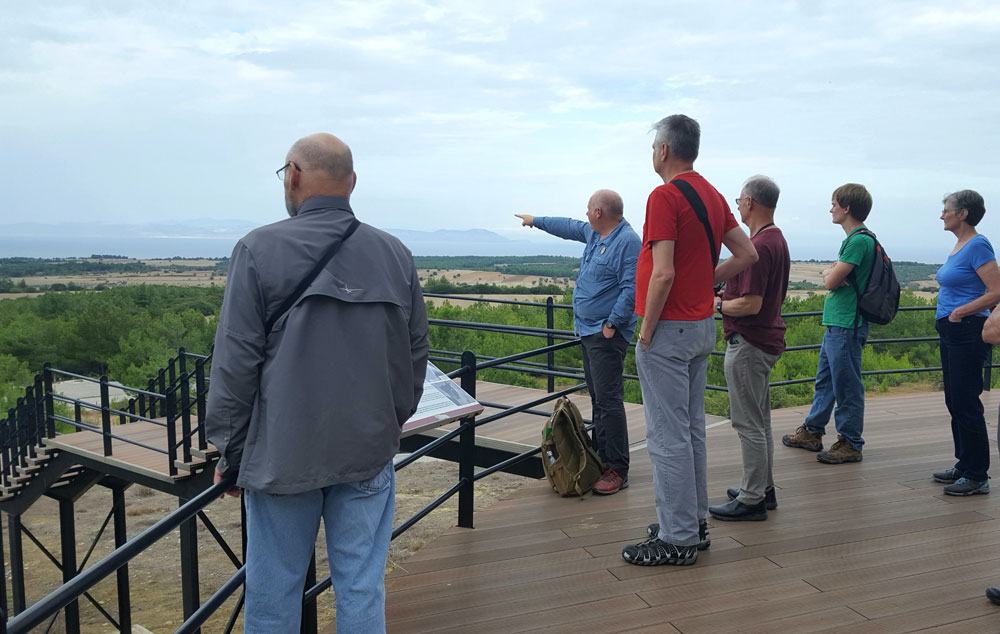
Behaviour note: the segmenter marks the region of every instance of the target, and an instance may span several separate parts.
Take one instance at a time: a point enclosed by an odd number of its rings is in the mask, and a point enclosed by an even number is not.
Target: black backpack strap
[[[860,288],[857,279],[857,273],[858,267],[856,266],[847,276],[849,285],[853,288],[856,294],[856,312],[854,320],[854,327],[855,331],[860,327],[861,317],[861,312],[860,305],[863,292]],[[873,257],[877,256],[879,244],[876,235],[868,229],[864,227],[856,231],[854,235],[865,235],[871,237],[874,242],[874,252]],[[848,240],[841,248],[838,254],[838,260],[847,246]],[[873,263],[873,272],[874,270],[874,261]]]
[[[341,239],[333,242],[324,255],[310,272],[300,283],[265,324],[265,331],[268,336],[275,324],[295,303],[304,293],[320,273],[327,265],[335,254],[347,239],[354,233],[361,223],[355,217]]]
[[[704,227],[708,240],[711,252],[713,270],[718,264],[719,256],[712,232],[712,228],[709,221],[706,207],[700,197],[692,186],[687,182],[681,179],[675,179],[669,182],[675,185],[686,199],[694,211],[697,217]]]

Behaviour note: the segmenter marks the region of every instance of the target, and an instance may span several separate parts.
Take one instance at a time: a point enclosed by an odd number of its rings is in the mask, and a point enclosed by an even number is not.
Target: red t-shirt
[[[739,333],[751,344],[769,354],[780,355],[785,349],[785,325],[781,317],[781,307],[787,291],[790,263],[790,258],[787,244],[780,229],[774,227],[758,232],[751,240],[758,253],[758,262],[727,281],[722,300],[735,299],[748,294],[762,296],[761,310],[756,315],[741,317],[723,316],[723,326],[726,340],[734,333]]]
[[[691,321],[706,319],[713,315],[715,300],[713,291],[714,269],[706,231],[691,206],[676,185],[666,183],[653,190],[647,201],[642,246],[638,260],[636,278],[635,313],[645,317],[645,305],[652,268],[651,242],[663,240],[674,240],[674,261],[675,277],[659,319]],[[717,251],[721,254],[723,234],[738,225],[723,196],[697,172],[689,172],[676,177],[690,183],[705,204]]]

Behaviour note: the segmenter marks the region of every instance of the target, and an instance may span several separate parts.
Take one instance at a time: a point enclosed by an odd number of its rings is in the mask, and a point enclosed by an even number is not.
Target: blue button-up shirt
[[[605,321],[611,321],[625,338],[630,342],[635,331],[637,320],[634,310],[635,276],[638,256],[641,248],[641,240],[624,217],[605,239],[590,227],[590,223],[569,218],[555,217],[534,217],[533,227],[564,239],[580,241],[586,243],[573,295],[574,319],[577,333],[584,336],[600,332]]]

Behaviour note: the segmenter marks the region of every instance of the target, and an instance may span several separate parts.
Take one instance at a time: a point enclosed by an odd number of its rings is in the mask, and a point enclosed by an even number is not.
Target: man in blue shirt
[[[623,217],[623,202],[618,194],[609,190],[597,190],[587,204],[587,222],[562,217],[537,217],[526,214],[515,214],[525,226],[534,227],[564,239],[586,243],[573,296],[575,329],[580,336],[585,378],[591,398],[597,449],[607,469],[594,487],[595,494],[611,495],[628,486],[629,448],[625,411],[623,375],[625,354],[635,330],[637,317],[634,313],[635,273],[641,240]]]

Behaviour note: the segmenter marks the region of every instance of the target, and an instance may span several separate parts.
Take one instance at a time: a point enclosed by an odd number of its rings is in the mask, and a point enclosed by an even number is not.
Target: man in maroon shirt
[[[769,177],[757,175],[746,181],[736,202],[741,221],[747,226],[758,255],[758,262],[728,280],[715,309],[723,316],[724,337],[727,343],[724,369],[729,392],[731,422],[740,437],[744,470],[741,487],[728,488],[729,503],[708,508],[714,519],[727,521],[766,520],[768,511],[777,508],[772,471],[773,449],[770,415],[769,380],[772,369],[785,347],[785,325],[781,317],[781,307],[787,291],[790,263],[788,248],[781,231],[774,223],[774,212],[779,196],[779,188]]]

